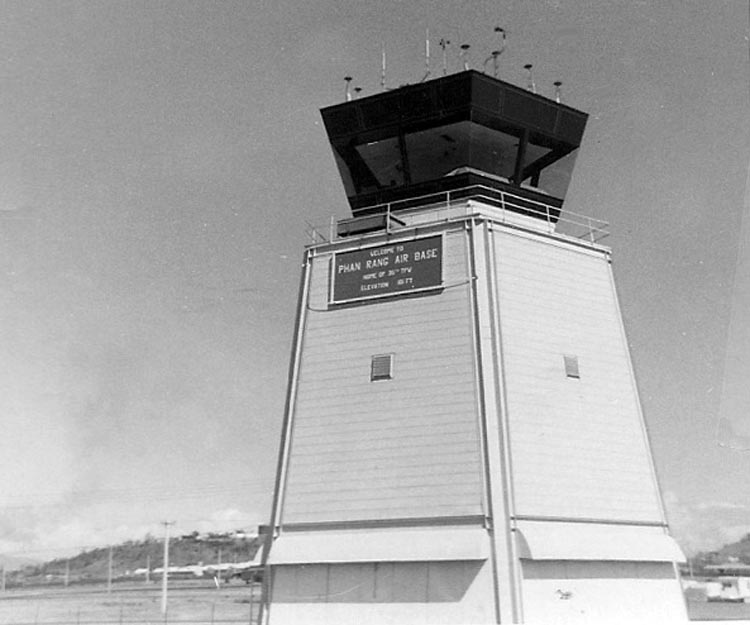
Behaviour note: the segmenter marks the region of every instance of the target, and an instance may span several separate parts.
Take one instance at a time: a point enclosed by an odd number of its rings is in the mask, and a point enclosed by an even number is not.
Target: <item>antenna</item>
[[[381,42],[381,88],[384,92],[386,89],[386,56],[385,43]]]
[[[439,44],[442,49],[442,55],[443,75],[445,76],[447,73],[447,65],[446,48],[451,43],[448,39],[440,38]]]
[[[524,65],[524,67],[528,73],[528,80],[527,89],[533,93],[536,93],[536,85],[534,81],[532,69],[533,65],[529,63]]]
[[[425,30],[425,68],[426,72],[422,80],[422,82],[426,80],[430,75],[431,72],[430,67],[430,49],[429,30],[427,27]]]
[[[500,55],[504,52],[506,45],[506,32],[502,27],[496,26],[493,32],[501,34],[501,39],[499,47],[491,52],[490,56],[484,61],[483,70],[486,74],[486,65],[491,59],[493,62],[494,77],[498,76],[499,63],[498,60]]]
[[[351,76],[345,76],[344,80],[345,80],[346,85],[345,92],[345,98],[347,102],[351,101],[352,100],[351,89],[350,90],[352,78]]]
[[[561,89],[562,81],[558,80],[553,83],[555,87],[554,99],[558,104],[561,103]]]
[[[470,44],[463,44],[460,46],[461,52],[461,57],[463,61],[463,67],[464,71],[469,70],[468,57],[468,53],[470,48]]]

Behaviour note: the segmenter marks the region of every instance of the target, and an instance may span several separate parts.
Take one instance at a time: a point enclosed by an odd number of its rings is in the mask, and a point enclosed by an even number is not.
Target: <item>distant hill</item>
[[[726,562],[728,558],[736,558],[743,563],[750,564],[750,534],[746,534],[743,538],[733,543],[729,544],[714,552],[722,561]]]
[[[169,553],[171,566],[184,566],[190,564],[210,564],[238,562],[246,562],[254,557],[261,544],[257,537],[232,534],[215,534],[201,535],[195,533],[170,539]],[[68,559],[57,559],[42,563],[26,563],[21,569],[8,574],[8,585],[23,585],[43,583],[61,583],[66,577],[72,583],[102,581],[108,578],[110,547],[104,547],[85,551]],[[163,540],[148,535],[144,540],[127,542],[112,546],[112,579],[133,577],[137,569],[162,567],[163,561]]]
[[[693,565],[699,566],[713,564],[722,564],[730,562],[737,562],[746,564],[750,564],[750,534],[748,534],[736,542],[725,545],[717,550],[706,552],[702,552],[691,558]]]

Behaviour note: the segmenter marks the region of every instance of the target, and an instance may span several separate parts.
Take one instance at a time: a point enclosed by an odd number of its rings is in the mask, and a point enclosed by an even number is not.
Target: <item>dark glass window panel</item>
[[[554,197],[564,199],[569,186],[578,150],[576,149],[549,165],[540,172],[539,182],[537,186],[545,193]]]
[[[336,164],[344,186],[347,197],[351,197],[357,195],[350,171],[347,165],[335,149],[333,151]]]
[[[551,148],[534,144],[531,140],[527,143],[524,164],[524,169],[529,168],[533,169],[533,164],[540,161],[544,157],[552,151]]]
[[[391,136],[367,142],[362,138],[335,143],[335,157],[347,194],[350,198],[359,195],[406,185],[434,181],[453,174],[468,172],[484,173],[515,185],[516,163],[523,130],[519,127],[492,128],[476,121],[464,120],[404,134],[404,146],[407,162],[403,158],[397,128],[393,128]],[[523,186],[531,186],[550,196],[563,199],[569,184],[576,153],[560,157],[561,146],[543,135],[531,132],[525,150],[521,182]],[[424,96],[428,91],[419,91],[418,95]]]
[[[408,134],[405,138],[406,148],[412,182],[417,183],[440,178],[467,168],[509,179],[513,175],[518,149],[519,140],[516,136],[466,121]]]
[[[476,124],[471,124],[471,145],[470,166],[474,169],[510,180],[514,173],[519,145],[519,138],[511,134]]]
[[[372,175],[377,182],[377,186],[370,184],[365,188],[360,189],[360,192],[373,190],[380,188],[404,184],[404,173],[399,144],[397,136],[381,140],[358,145],[356,151],[366,165]]]
[[[405,135],[406,149],[412,183],[417,183],[440,178],[461,167],[467,167],[469,159],[470,131],[471,122],[462,122],[454,124],[437,127]]]

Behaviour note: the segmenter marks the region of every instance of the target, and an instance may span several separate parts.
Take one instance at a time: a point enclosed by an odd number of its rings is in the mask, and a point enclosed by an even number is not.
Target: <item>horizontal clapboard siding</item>
[[[404,296],[343,307],[328,307],[331,256],[322,254],[313,261],[291,440],[290,462],[282,515],[282,523],[373,520],[478,514],[482,512],[482,478],[471,326],[470,284],[464,232],[446,233],[443,256],[444,291],[412,297]],[[392,353],[393,379],[370,381],[372,356]]]
[[[516,514],[651,521],[663,520],[629,365],[629,353],[622,332],[606,255],[498,230],[494,235],[501,325],[516,508]],[[565,355],[577,357],[581,379],[566,376]]]

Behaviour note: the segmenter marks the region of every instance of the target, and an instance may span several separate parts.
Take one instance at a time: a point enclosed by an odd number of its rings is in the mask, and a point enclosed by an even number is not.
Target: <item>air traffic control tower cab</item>
[[[466,71],[322,109],[324,123],[355,219],[339,225],[339,236],[377,227],[379,219],[355,220],[363,216],[381,215],[446,200],[481,198],[484,203],[500,206],[507,192],[516,197],[511,209],[554,222],[558,219],[588,114],[476,71]]]

